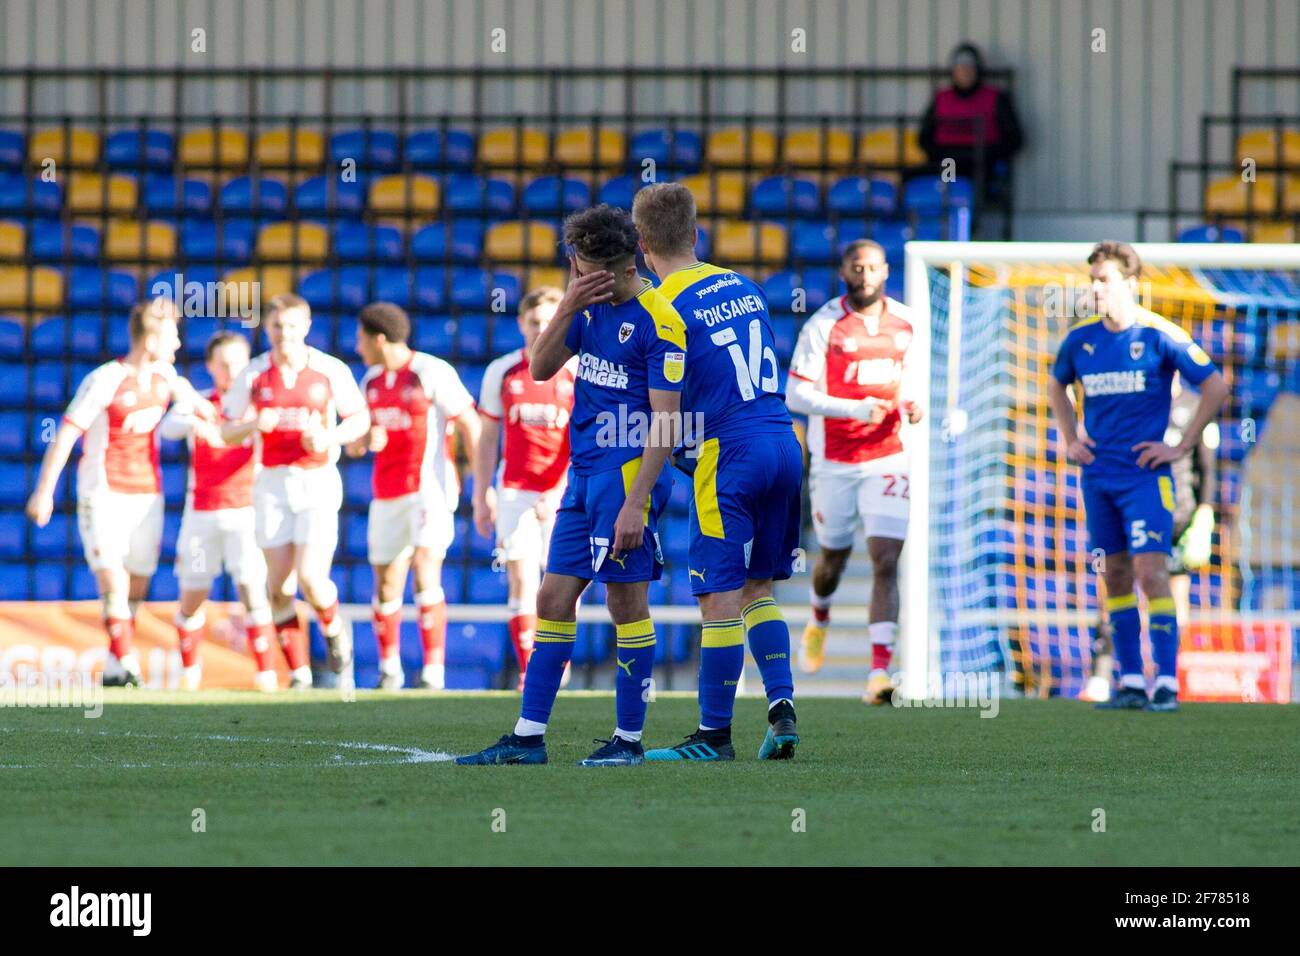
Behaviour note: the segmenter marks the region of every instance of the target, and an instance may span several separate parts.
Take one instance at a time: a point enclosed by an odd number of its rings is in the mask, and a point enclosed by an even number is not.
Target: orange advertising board
[[[1289,703],[1292,698],[1292,629],[1286,620],[1261,619],[1220,623],[1192,622],[1182,628],[1178,662],[1179,696],[1184,701]]]

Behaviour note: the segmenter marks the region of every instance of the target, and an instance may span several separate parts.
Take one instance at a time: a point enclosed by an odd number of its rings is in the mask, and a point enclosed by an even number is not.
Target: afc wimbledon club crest
[[[1135,341],[1130,343],[1130,353],[1131,359],[1135,361],[1142,357],[1144,350],[1144,342],[1140,341]]]
[[[635,326],[630,322],[625,322],[621,325],[618,336],[620,344],[625,344],[634,332]]]

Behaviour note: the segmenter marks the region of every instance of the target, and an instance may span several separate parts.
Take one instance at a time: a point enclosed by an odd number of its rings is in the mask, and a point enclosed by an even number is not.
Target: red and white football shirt
[[[333,428],[339,419],[350,417],[363,409],[364,403],[352,374],[341,360],[310,347],[306,365],[298,370],[275,365],[269,351],[254,358],[236,380],[225,397],[224,410],[231,419],[242,419],[251,407],[255,414],[266,408],[278,409],[279,420],[274,430],[257,434],[260,464],[264,467],[292,466],[304,469],[318,468],[337,461],[340,452],[337,446],[320,453],[307,452],[301,437],[311,422],[318,421],[326,428]]]
[[[902,417],[898,405],[906,364],[907,350],[913,337],[911,314],[905,305],[886,297],[884,312],[878,317],[866,317],[853,312],[844,295],[819,308],[802,327],[790,367],[790,375],[813,383],[818,390],[838,399],[859,400],[870,397],[894,404],[881,423],[875,424],[855,419],[814,415],[809,417],[808,440],[813,469],[821,473],[856,473],[869,471],[868,462],[903,451],[900,434]]]
[[[450,422],[473,406],[473,401],[452,366],[440,358],[421,352],[413,352],[406,365],[394,371],[377,365],[366,372],[361,386],[371,417],[372,427],[383,427],[387,436],[387,443],[375,456],[372,477],[373,495],[378,500],[391,499],[418,492],[443,498],[450,510],[454,510],[459,500],[459,482],[448,446],[448,427]]]
[[[174,394],[189,390],[188,382],[178,376],[173,366],[165,363],[148,363],[138,370],[117,359],[99,366],[84,379],[64,414],[64,420],[84,432],[83,452],[78,468],[78,498],[85,498],[100,490],[131,494],[158,494],[161,489],[159,451],[155,433]]]
[[[194,433],[192,412],[177,405],[165,418],[162,425],[163,438],[186,438],[190,453],[187,506],[194,511],[211,511],[251,507],[255,471],[255,439],[251,436],[241,445],[212,444]],[[223,413],[223,394],[213,389],[206,397],[221,414],[222,422],[231,420]]]
[[[500,422],[504,435],[501,487],[539,492],[549,491],[563,481],[569,464],[569,437],[568,424],[573,405],[577,358],[572,359],[554,376],[546,382],[534,381],[523,349],[518,349],[498,358],[488,365],[483,380],[479,408],[482,413]]]

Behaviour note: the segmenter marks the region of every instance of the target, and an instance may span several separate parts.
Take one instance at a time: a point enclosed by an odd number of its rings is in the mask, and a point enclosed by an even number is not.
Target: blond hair
[[[687,255],[693,252],[696,241],[696,203],[689,189],[678,183],[662,183],[648,186],[637,193],[634,199],[632,214],[635,225],[646,250],[654,255]]]

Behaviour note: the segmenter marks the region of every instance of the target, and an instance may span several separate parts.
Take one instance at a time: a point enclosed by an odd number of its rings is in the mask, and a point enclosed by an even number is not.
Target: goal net
[[[1077,695],[1091,672],[1093,639],[1105,597],[1098,556],[1090,552],[1081,501],[1079,467],[1064,458],[1047,397],[1047,381],[1058,345],[1070,323],[1087,316],[1087,243],[912,243],[906,250],[906,298],[918,315],[913,374],[929,395],[929,426],[911,442],[914,517],[905,559],[903,695],[931,697],[946,675],[1002,670],[1034,696]],[[1247,699],[1261,687],[1289,699],[1291,642],[1300,619],[1300,377],[1300,248],[1282,245],[1137,244],[1143,263],[1141,304],[1182,327],[1209,352],[1231,387],[1230,399],[1219,417],[1213,505],[1216,520],[1209,563],[1190,573],[1190,618],[1182,633],[1183,660],[1210,668],[1196,677],[1208,700],[1217,681],[1221,699]]]

